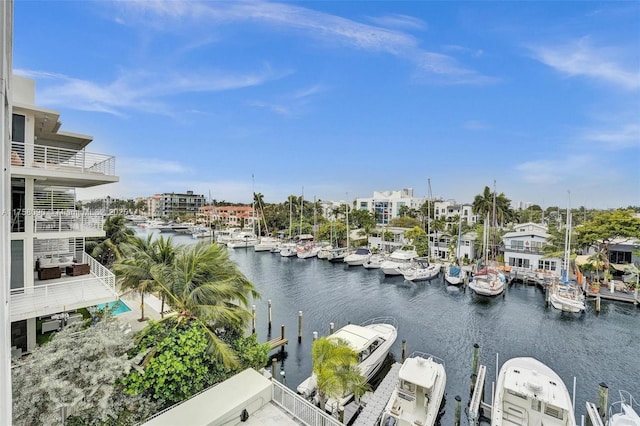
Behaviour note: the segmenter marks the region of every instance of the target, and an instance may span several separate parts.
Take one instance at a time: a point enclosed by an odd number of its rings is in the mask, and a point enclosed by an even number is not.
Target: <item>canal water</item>
[[[392,349],[393,356],[400,362],[402,340],[406,340],[407,354],[418,351],[432,354],[445,360],[447,377],[445,412],[441,424],[453,424],[455,396],[460,395],[464,406],[468,403],[473,343],[480,345],[480,363],[487,366],[487,398],[491,393],[491,383],[496,379],[496,357],[500,365],[511,357],[526,356],[537,358],[555,370],[571,392],[576,377],[576,418],[579,425],[581,415],[586,415],[585,401],[598,402],[598,384],[604,381],[609,387],[609,402],[618,401],[618,390],[628,390],[636,399],[640,399],[640,309],[630,304],[603,301],[600,314],[596,313],[593,302],[589,302],[585,314],[564,313],[545,306],[544,293],[538,287],[512,284],[503,297],[488,300],[475,297],[472,292],[446,285],[442,276],[428,282],[410,283],[399,277],[387,278],[380,271],[331,263],[317,258],[309,259],[287,258],[267,252],[256,252],[250,249],[229,249],[230,257],[253,283],[262,296],[255,301],[258,339],[263,342],[280,335],[280,325],[285,325],[287,338],[286,357],[278,366],[284,370],[286,385],[293,389],[311,373],[312,332],[327,336],[330,322],[335,323],[336,330],[347,323],[361,323],[374,317],[391,316],[398,321],[398,338]],[[299,311],[303,312],[302,343],[297,342],[298,319]],[[272,334],[268,333],[268,300],[272,301]],[[194,243],[190,237],[178,236],[175,242]]]

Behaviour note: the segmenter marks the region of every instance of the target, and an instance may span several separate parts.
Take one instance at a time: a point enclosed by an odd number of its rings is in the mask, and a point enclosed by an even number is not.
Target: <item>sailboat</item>
[[[570,270],[570,254],[571,236],[572,220],[569,201],[567,208],[567,214],[565,234],[565,243],[562,272],[560,280],[556,280],[552,283],[550,291],[550,301],[552,306],[556,309],[563,311],[575,313],[583,312],[586,310],[584,294],[578,285],[574,280],[570,280],[569,274]]]
[[[462,215],[459,215],[458,237],[456,250],[455,263],[447,266],[445,270],[445,280],[448,284],[453,285],[459,285],[463,283],[465,279],[466,275],[466,271],[461,268],[459,263],[460,253],[461,238],[462,220]]]
[[[289,203],[290,210],[289,213],[290,222],[289,231],[289,239],[286,243],[281,244],[279,254],[283,257],[292,257],[297,255],[296,248],[297,244],[292,240],[292,229],[293,225],[292,218],[292,201],[290,196]]]
[[[349,203],[347,202],[345,206],[346,216],[346,247],[341,247],[335,248],[329,251],[327,258],[330,262],[335,263],[343,263],[345,258],[349,253]]]
[[[492,244],[492,250],[489,246],[489,216],[488,214],[484,223],[483,242],[483,246],[484,256],[482,261],[477,264],[472,279],[469,283],[469,286],[476,295],[488,297],[498,296],[504,292],[506,279],[503,273],[499,270],[493,257],[495,250],[495,244]],[[496,205],[495,181],[494,184],[493,202],[492,215],[492,222],[491,230],[495,229]],[[493,252],[491,263],[489,260],[489,251]]]

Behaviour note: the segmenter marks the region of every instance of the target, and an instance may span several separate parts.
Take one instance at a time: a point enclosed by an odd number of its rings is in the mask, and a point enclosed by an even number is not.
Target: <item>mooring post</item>
[[[272,381],[275,376],[276,378],[276,372],[277,358],[272,358],[272,364],[271,369]]]
[[[256,334],[256,306],[254,303],[252,306],[252,334]]]
[[[466,291],[469,281],[469,274],[465,274],[465,276],[463,282],[463,292],[466,293]]]
[[[596,312],[599,313],[601,309],[601,296],[598,294],[596,297],[595,305],[596,309]]]
[[[281,326],[281,340],[283,340],[284,342],[285,336],[285,326],[283,323]],[[281,352],[284,353],[285,351],[285,346],[283,343],[281,346]]]
[[[301,343],[302,339],[302,325],[303,315],[303,311],[299,311],[298,314],[298,343]]]
[[[454,424],[456,426],[460,426],[461,414],[461,397],[458,395],[455,396],[455,401]]]
[[[313,333],[313,341],[316,341],[318,338],[318,333],[319,332],[315,331]]]
[[[479,351],[480,347],[479,344],[475,343],[473,344],[472,363],[472,373],[476,374],[476,376],[478,371],[479,355]]]
[[[638,294],[638,282],[636,282],[636,286],[634,290],[634,305],[638,305],[639,301]]]
[[[272,301],[270,298],[268,301],[268,330],[270,334],[272,327]]]
[[[339,419],[340,423],[344,424],[344,420],[345,410],[344,406],[340,406],[339,409]]]
[[[603,423],[606,424],[606,420],[608,404],[608,386],[603,382],[599,384],[599,393],[598,391],[599,401],[598,410],[599,414],[602,419]]]
[[[402,341],[401,350],[401,357],[403,363],[406,359],[406,340],[403,339]]]
[[[333,334],[335,325],[334,322],[330,322],[329,325],[329,333],[330,335]]]
[[[545,285],[545,298],[546,306],[548,307],[550,303],[550,292],[549,285]]]

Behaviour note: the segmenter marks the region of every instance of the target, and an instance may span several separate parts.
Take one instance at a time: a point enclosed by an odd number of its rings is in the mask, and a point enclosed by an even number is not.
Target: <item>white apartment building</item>
[[[0,277],[0,401],[0,424],[10,425],[12,421],[11,353],[10,348],[11,333],[10,320],[10,270],[7,266],[10,262],[10,217],[7,213],[10,209],[11,202],[10,191],[11,187],[10,164],[10,146],[12,100],[11,87],[13,36],[13,0],[0,1],[0,143],[2,147],[0,151],[0,214]]]
[[[473,232],[469,232],[461,235],[459,246],[453,242],[457,240],[452,238],[446,234],[440,233],[439,234],[433,233],[429,236],[429,257],[433,259],[448,260],[452,261],[458,258],[462,262],[466,260],[472,262],[478,255],[476,248],[477,233]]]
[[[413,209],[419,210],[427,199],[423,197],[414,197],[412,188],[392,191],[374,191],[373,196],[369,198],[356,198],[355,209],[364,210],[374,213],[377,225],[387,225],[391,220],[400,216],[400,209],[404,206]]]
[[[454,200],[438,200],[433,202],[434,214],[434,219],[436,220],[441,219],[450,221],[458,216],[462,218],[462,221],[469,226],[474,226],[477,222],[477,216],[473,212],[473,208],[472,204],[466,204],[458,203]]]
[[[85,238],[105,236],[103,213],[75,209],[76,189],[117,182],[119,178],[115,174],[115,157],[86,151],[93,137],[60,130],[59,112],[35,106],[35,81],[17,76],[12,76],[10,137],[3,140],[3,147],[9,155],[10,188],[4,201],[9,207],[10,251],[10,299],[11,347],[13,357],[32,350],[36,344],[36,333],[64,324],[67,318],[79,319],[74,310],[116,300],[115,276],[85,252]],[[42,319],[45,323],[37,326],[37,319]]]

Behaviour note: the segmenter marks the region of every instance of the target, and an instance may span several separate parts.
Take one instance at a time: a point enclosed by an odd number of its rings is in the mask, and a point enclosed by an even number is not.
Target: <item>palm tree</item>
[[[153,242],[151,234],[144,238],[136,237],[130,239],[125,243],[121,245],[121,250],[123,257],[113,265],[113,271],[120,279],[120,285],[123,290],[129,290],[139,293],[141,297],[141,321],[145,321],[144,308],[144,294],[159,289],[151,273],[152,269],[158,265],[170,266],[173,262],[178,248],[173,245],[171,238],[165,239],[162,236]],[[161,312],[164,311],[165,292],[162,292],[162,303]]]
[[[234,352],[219,336],[220,330],[243,330],[253,316],[249,309],[249,298],[258,299],[259,295],[253,285],[239,270],[236,264],[231,261],[227,251],[216,244],[212,245],[205,242],[201,242],[194,246],[185,246],[177,253],[172,265],[155,265],[151,270],[151,275],[168,297],[169,303],[177,314],[177,322],[194,321],[204,327],[210,339],[209,351],[213,354],[227,367],[237,366],[237,358]]]
[[[85,249],[90,255],[103,265],[108,267],[121,257],[120,246],[128,241],[136,233],[126,225],[126,220],[121,214],[117,216],[111,216],[106,219],[103,229],[105,230],[105,239],[99,240],[88,240]]]
[[[366,383],[366,379],[361,374],[357,367],[358,355],[344,339],[321,337],[313,343],[312,350],[313,373],[316,375],[318,391],[320,403],[320,407],[324,408],[328,398],[333,398],[338,399],[348,393],[360,394],[364,394],[362,382]]]

